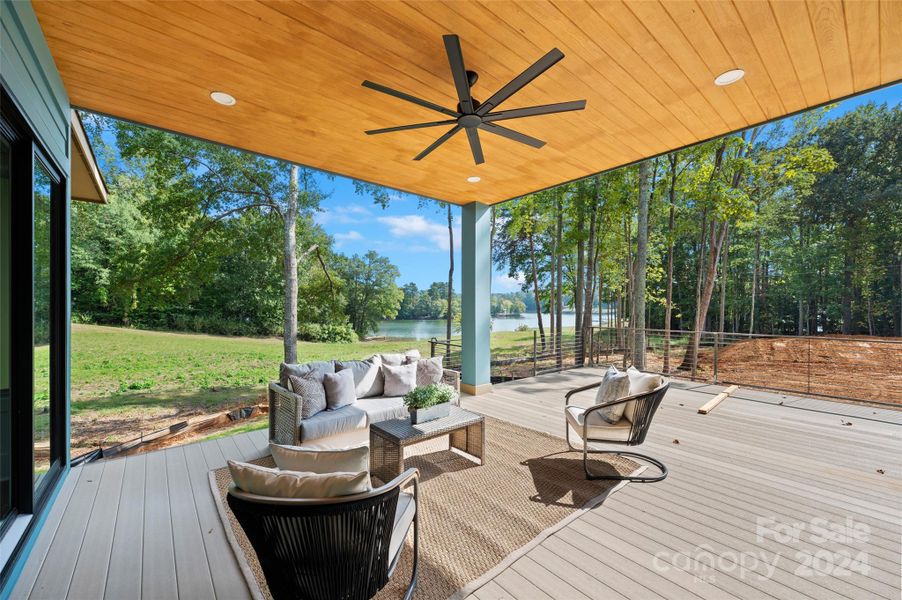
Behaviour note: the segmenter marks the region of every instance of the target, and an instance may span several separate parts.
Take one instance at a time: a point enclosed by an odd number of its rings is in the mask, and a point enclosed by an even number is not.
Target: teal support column
[[[490,304],[491,282],[491,213],[488,205],[475,202],[462,207],[461,257],[462,263],[461,315],[462,347],[461,388],[465,393],[474,394],[486,393],[491,389],[490,368],[490,337],[491,327]]]

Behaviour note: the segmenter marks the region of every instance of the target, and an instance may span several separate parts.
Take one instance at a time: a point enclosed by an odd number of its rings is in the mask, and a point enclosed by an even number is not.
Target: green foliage
[[[397,315],[403,294],[394,282],[399,275],[398,270],[387,258],[380,256],[373,250],[363,256],[339,257],[336,269],[343,282],[343,292],[346,299],[346,311],[350,322],[355,332],[362,337],[377,329],[379,321],[386,319],[393,319]]]
[[[438,383],[416,388],[404,396],[404,403],[410,409],[425,409],[436,405],[453,401],[457,394],[453,387],[443,383]]]
[[[359,339],[357,334],[350,324],[331,324],[321,325],[317,323],[303,323],[299,325],[299,339],[306,341],[313,342],[341,343],[348,344],[356,343]]]

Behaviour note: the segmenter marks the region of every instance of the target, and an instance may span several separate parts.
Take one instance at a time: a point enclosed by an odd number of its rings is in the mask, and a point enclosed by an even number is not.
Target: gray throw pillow
[[[416,387],[423,387],[431,384],[440,383],[443,375],[442,356],[437,356],[426,359],[421,359],[415,362],[417,366],[416,383]]]
[[[323,377],[323,387],[325,388],[327,404],[330,410],[333,410],[356,403],[356,399],[354,377],[352,370],[348,369],[334,373],[326,373]]]
[[[305,376],[300,377],[293,375],[289,375],[289,389],[301,398],[301,410],[299,415],[301,419],[307,419],[327,408],[327,402],[326,393],[322,381],[317,377],[315,373],[309,373]]]
[[[627,373],[618,371],[616,367],[611,365],[606,372],[596,394],[595,405],[601,405],[630,395],[630,378]],[[616,424],[624,414],[626,404],[620,404],[598,410],[594,414],[599,415],[607,424]]]
[[[385,380],[384,395],[388,397],[404,396],[416,387],[417,377],[417,363],[401,365],[396,366],[390,365],[382,365]]]
[[[333,361],[320,361],[301,364],[293,364],[281,363],[280,368],[280,383],[283,387],[288,388],[288,377],[291,375],[302,377],[311,373],[315,373],[318,379],[321,380],[324,373],[335,373],[335,366]]]
[[[380,369],[382,364],[380,356],[374,356],[365,360],[341,361],[336,361],[336,371],[350,370],[353,374],[355,383],[355,393],[357,398],[364,398],[368,397],[381,396],[383,392],[384,382]]]

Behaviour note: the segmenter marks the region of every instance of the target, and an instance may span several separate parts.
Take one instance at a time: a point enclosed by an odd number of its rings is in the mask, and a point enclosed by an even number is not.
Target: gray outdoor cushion
[[[423,387],[432,384],[441,383],[443,374],[442,355],[430,358],[424,358],[417,361],[416,387]]]
[[[393,397],[376,397],[363,399],[357,402],[355,406],[365,411],[369,418],[370,424],[392,419],[403,419],[409,417],[409,412],[403,402],[403,397],[399,396]]]
[[[336,371],[350,370],[353,374],[355,383],[355,393],[357,398],[362,398],[378,396],[382,395],[384,387],[384,378],[381,372],[381,357],[377,355],[365,360],[335,361]]]
[[[302,419],[307,419],[327,408],[327,400],[326,393],[321,379],[317,378],[316,373],[311,372],[301,378],[294,375],[289,375],[290,390],[301,398],[301,410],[298,416]]]
[[[326,373],[335,373],[335,368],[334,361],[320,361],[301,364],[293,364],[281,363],[280,368],[280,384],[288,390],[288,376],[291,375],[302,377],[312,372],[317,373],[319,379],[322,379],[322,375]]]
[[[403,396],[416,388],[417,368],[416,362],[408,364],[395,366],[389,365],[383,365],[382,369],[385,379],[384,394],[390,396]]]
[[[595,405],[601,405],[628,396],[630,391],[630,380],[629,375],[625,372],[620,372],[615,366],[611,365],[606,372],[596,394]],[[616,424],[621,418],[625,409],[626,404],[620,404],[601,409],[596,414],[609,424]]]
[[[408,532],[412,524],[416,511],[416,503],[411,493],[401,491],[398,497],[393,527],[390,540],[388,557],[389,563],[393,562],[395,558],[402,548]]]
[[[396,366],[405,364],[409,361],[414,361],[419,360],[421,356],[418,349],[411,349],[401,353],[396,353],[382,354],[380,355],[383,365],[389,365]]]
[[[353,372],[350,370],[346,370],[333,373],[327,373],[323,375],[323,386],[325,390],[327,403],[330,410],[334,410],[355,403],[357,398],[355,391],[355,384]]]
[[[328,410],[318,413],[309,419],[302,420],[299,426],[299,436],[301,442],[311,441],[359,429],[365,429],[368,425],[368,414],[356,405],[351,405],[335,410]]]

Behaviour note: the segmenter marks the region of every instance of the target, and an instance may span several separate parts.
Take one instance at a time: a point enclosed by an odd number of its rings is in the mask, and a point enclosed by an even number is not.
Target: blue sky
[[[337,251],[347,254],[362,254],[372,249],[389,258],[400,270],[399,285],[412,281],[421,288],[428,287],[433,281],[446,281],[449,265],[446,214],[438,203],[428,202],[422,207],[416,197],[398,193],[384,210],[367,198],[356,195],[350,180],[339,177],[330,180],[324,177],[321,181],[322,190],[331,190],[330,197],[322,204],[324,211],[319,214],[317,220],[334,239]],[[902,101],[902,83],[844,101],[830,112],[828,118],[835,118],[867,102],[898,104]],[[452,210],[455,222],[455,289],[460,291],[460,233],[460,207],[454,206]],[[493,273],[493,292],[519,291],[519,283],[504,272]]]

